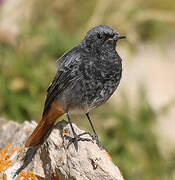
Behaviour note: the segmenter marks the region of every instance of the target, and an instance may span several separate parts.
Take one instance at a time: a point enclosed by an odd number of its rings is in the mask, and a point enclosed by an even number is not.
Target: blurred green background
[[[127,39],[120,42],[117,48],[123,59],[124,67],[124,74],[120,86],[115,94],[110,101],[92,113],[92,118],[98,133],[102,142],[108,150],[112,157],[114,162],[119,166],[126,180],[170,180],[175,179],[175,142],[171,141],[166,137],[166,133],[170,131],[169,127],[173,127],[172,121],[168,121],[171,113],[171,118],[175,116],[172,112],[174,109],[174,93],[167,91],[175,88],[175,73],[171,72],[170,79],[167,73],[174,71],[175,65],[174,61],[175,37],[175,1],[169,0],[164,1],[162,0],[107,0],[92,0],[86,1],[76,0],[43,0],[19,1],[0,0],[0,116],[9,119],[19,122],[27,120],[40,120],[45,98],[47,88],[52,80],[57,69],[56,61],[64,52],[78,44],[82,39],[87,31],[96,25],[103,24],[109,25],[115,28],[122,34],[126,35]],[[90,129],[87,120],[77,122],[81,127]],[[141,71],[148,78],[146,80],[140,76]],[[153,87],[153,94],[150,87],[158,84],[156,91]],[[85,119],[81,116],[77,116],[73,119]],[[155,67],[159,67],[159,72],[155,71]],[[170,140],[174,137],[170,132]],[[156,50],[157,61],[154,59]],[[165,124],[162,119],[167,120]],[[149,66],[143,63],[149,63]]]

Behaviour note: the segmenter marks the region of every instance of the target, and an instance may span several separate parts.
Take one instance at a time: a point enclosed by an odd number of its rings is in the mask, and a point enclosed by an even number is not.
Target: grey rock
[[[96,143],[92,138],[90,134],[86,134],[82,136],[84,139],[88,139],[91,141],[79,141],[78,144],[79,148],[77,152],[73,143],[71,145],[70,141],[73,136],[70,126],[67,122],[63,120],[56,124],[48,137],[46,137],[43,144],[37,147],[25,148],[23,152],[21,150],[24,146],[25,141],[29,135],[37,125],[35,122],[25,122],[21,125],[10,121],[4,124],[1,128],[0,137],[3,136],[4,142],[1,138],[0,145],[2,147],[9,142],[12,144],[12,148],[18,146],[19,150],[14,153],[10,158],[12,162],[11,167],[7,169],[7,170],[0,174],[0,178],[4,172],[7,176],[8,180],[16,179],[18,176],[14,174],[20,169],[27,172],[32,170],[36,176],[38,180],[46,179],[50,180],[53,179],[53,174],[59,178],[59,180],[100,180],[104,179],[113,180],[124,180],[117,166],[112,163],[109,156],[105,150],[98,147]],[[79,129],[76,125],[73,124],[75,130],[77,134],[83,133],[84,131]]]

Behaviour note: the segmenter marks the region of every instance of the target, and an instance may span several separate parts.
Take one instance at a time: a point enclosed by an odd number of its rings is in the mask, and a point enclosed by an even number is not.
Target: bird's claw
[[[91,137],[90,133],[86,132],[82,133],[77,135],[78,134],[74,134],[74,137],[73,138],[69,136],[65,135],[64,134],[64,138],[68,139],[69,141],[67,148],[73,143],[75,147],[76,151],[78,151],[78,141],[88,141],[88,142],[92,141],[93,143],[92,139],[86,138],[84,138],[80,137],[86,134],[90,135]]]
[[[104,147],[99,140],[97,135],[95,135],[91,138],[94,140],[95,140],[97,145],[101,150],[106,149]]]

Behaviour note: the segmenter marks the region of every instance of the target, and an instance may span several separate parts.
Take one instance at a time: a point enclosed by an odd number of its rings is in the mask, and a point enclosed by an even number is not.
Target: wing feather
[[[61,56],[62,60],[60,67],[55,76],[53,81],[49,87],[47,91],[47,95],[44,107],[43,114],[44,115],[49,109],[52,103],[58,95],[64,91],[69,85],[70,87],[72,82],[73,84],[75,77],[79,79],[79,75],[77,71],[81,60],[80,56],[78,53],[74,53],[66,56],[65,54],[62,58]]]

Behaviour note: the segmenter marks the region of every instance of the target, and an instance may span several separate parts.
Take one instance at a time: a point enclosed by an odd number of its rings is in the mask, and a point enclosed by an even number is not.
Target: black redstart
[[[122,74],[122,60],[118,54],[115,49],[117,41],[121,39],[125,38],[125,36],[119,35],[117,31],[109,26],[104,25],[100,25],[89,30],[81,43],[69,51],[64,54],[59,60],[59,68],[55,76],[53,81],[49,87],[47,91],[47,95],[46,99],[43,113],[42,118],[30,137],[28,139],[25,145],[26,147],[35,146],[39,145],[48,132],[53,126],[56,119],[66,113],[69,122],[74,136],[73,140],[77,143],[81,138],[79,137],[83,134],[77,135],[74,131],[70,117],[68,113],[73,110],[79,110],[85,113],[89,121],[94,133],[94,138],[100,147],[100,142],[90,119],[89,112],[93,109],[101,105],[107,101],[114,92],[119,84]]]

